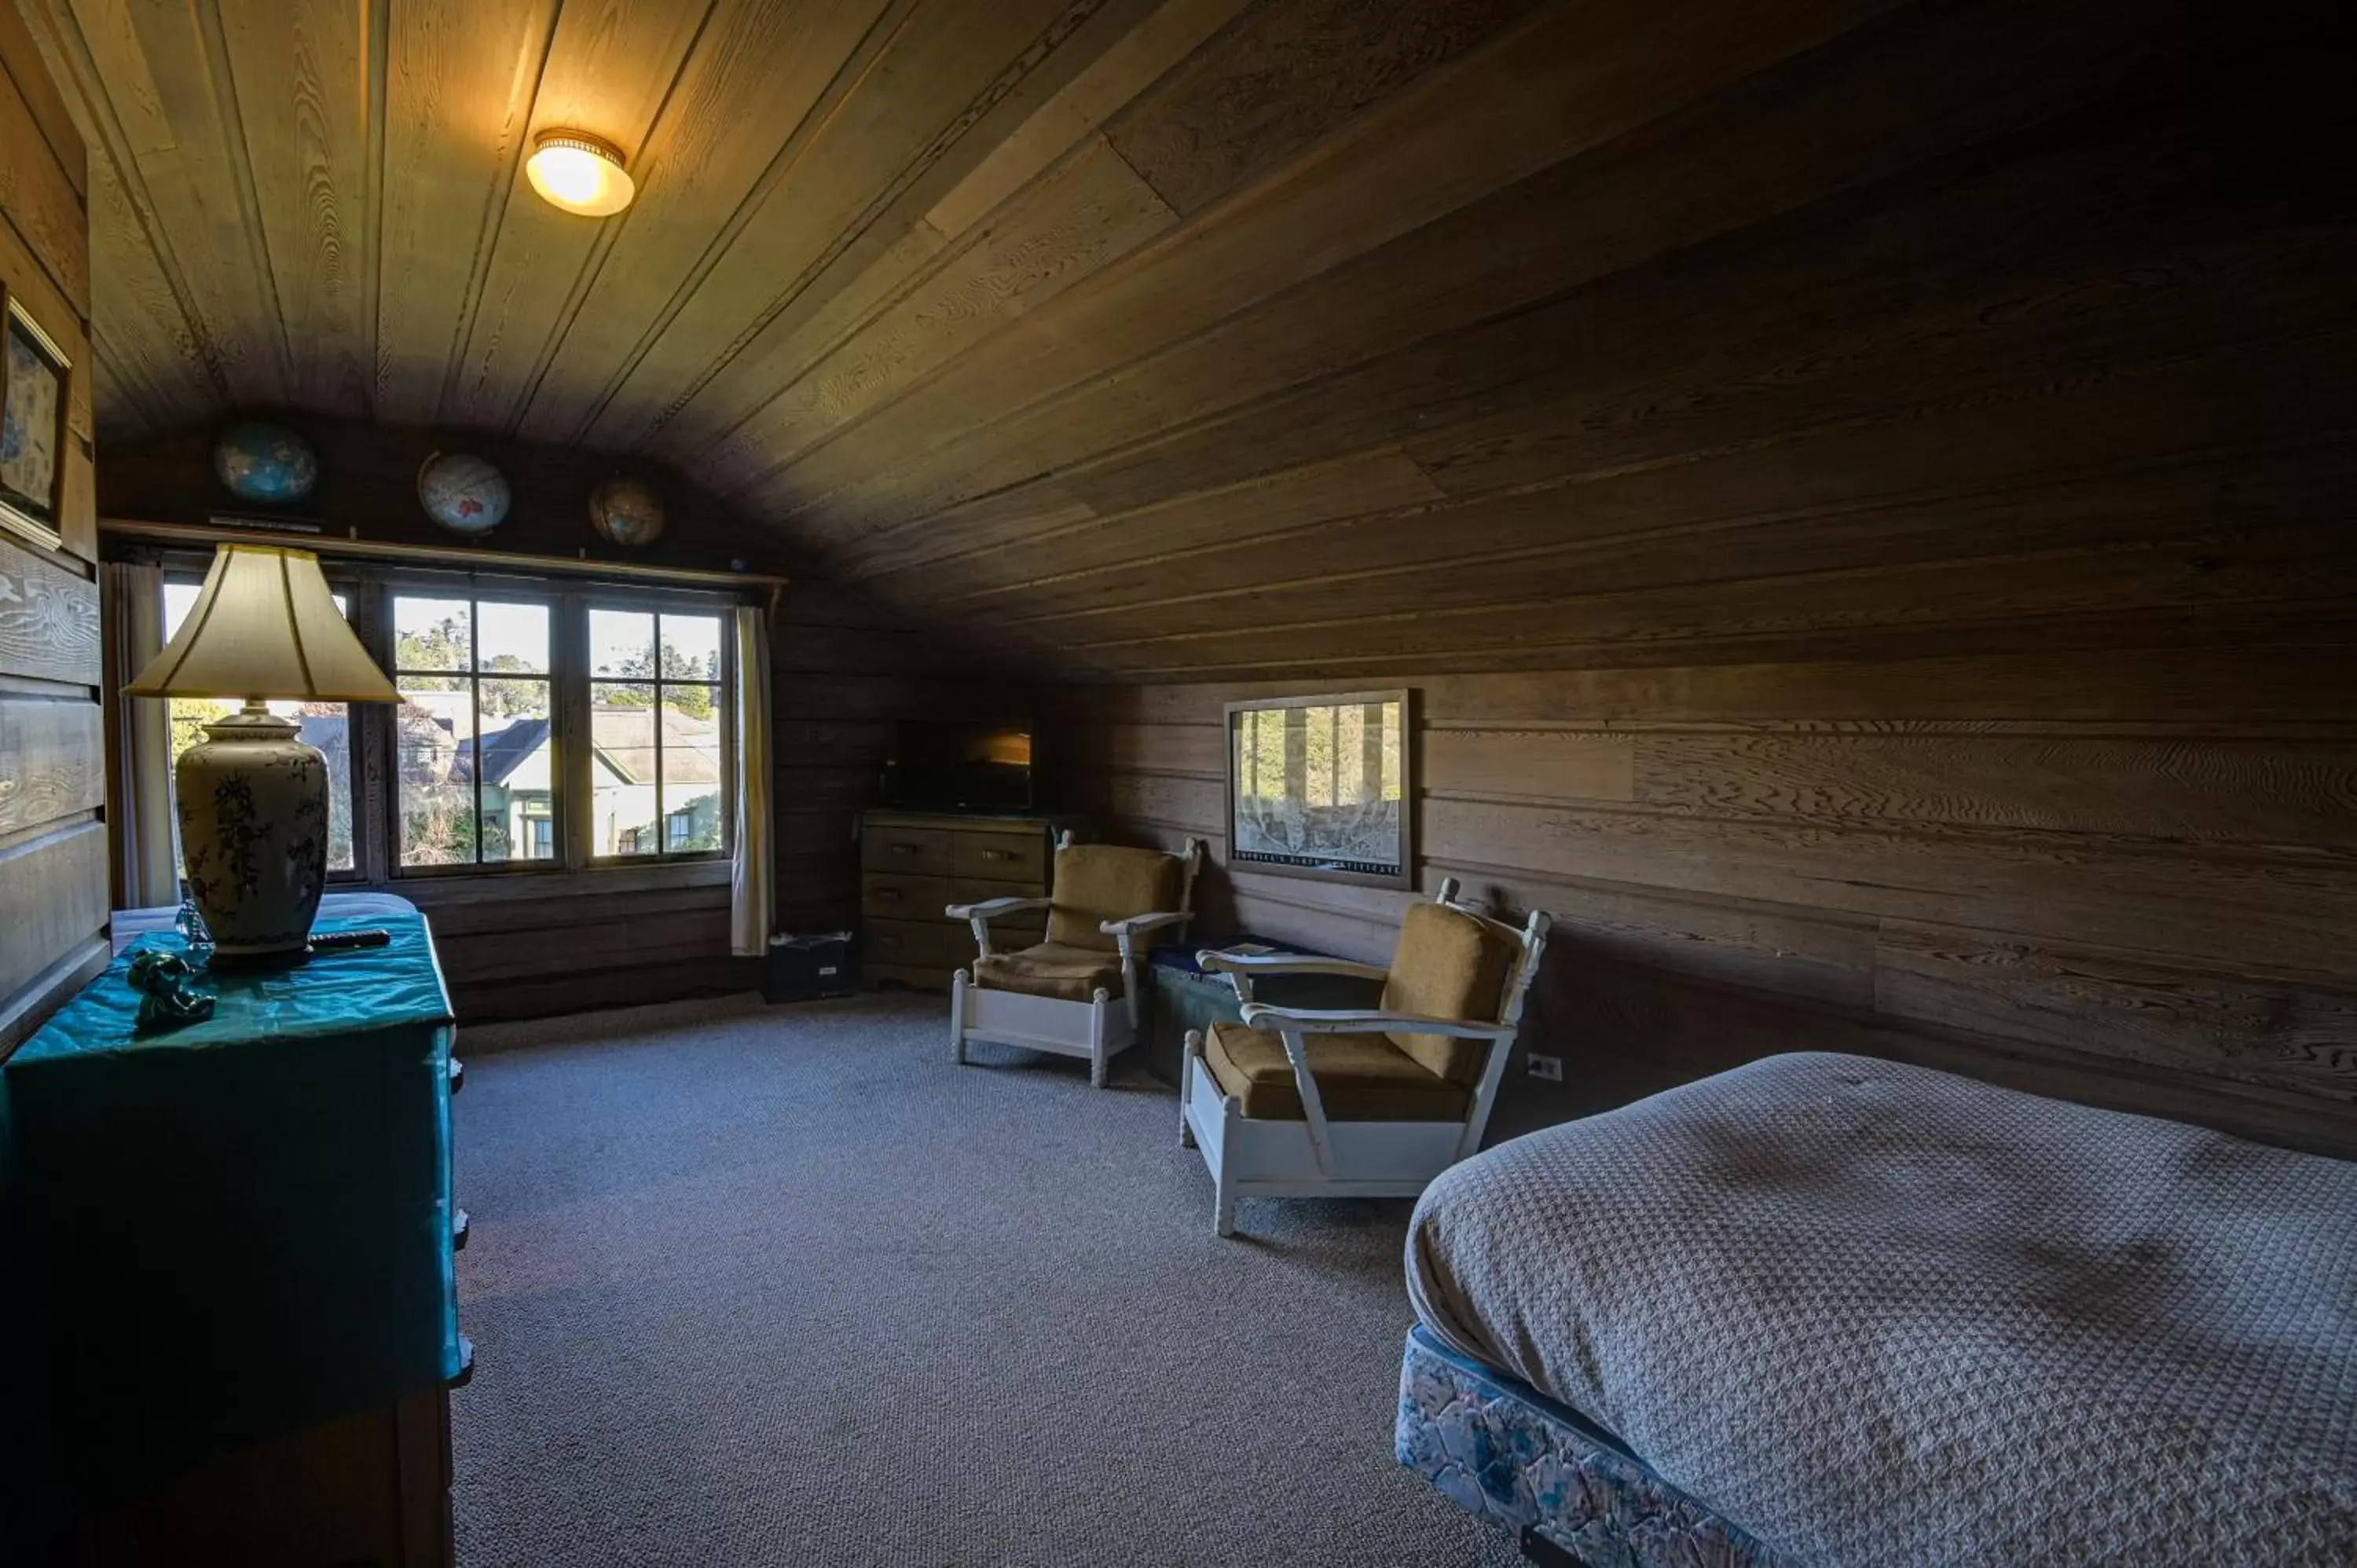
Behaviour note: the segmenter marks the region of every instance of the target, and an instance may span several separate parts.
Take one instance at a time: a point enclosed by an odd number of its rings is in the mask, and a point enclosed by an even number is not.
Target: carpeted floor
[[[1512,1549],[1394,1464],[1389,1451],[1400,1341],[1411,1320],[1401,1281],[1405,1202],[1244,1203],[1238,1240],[1211,1236],[1210,1184],[1198,1155],[1178,1146],[1174,1095],[1131,1066],[1103,1092],[1088,1088],[1085,1065],[984,1046],[965,1069],[949,1063],[941,999],[891,996],[775,1009],[748,999],[465,1031],[468,1084],[457,1101],[457,1194],[474,1219],[459,1270],[462,1326],[477,1344],[477,1375],[454,1399],[458,1552],[464,1568],[899,1565],[1336,1564],[1442,1568],[1518,1562]]]

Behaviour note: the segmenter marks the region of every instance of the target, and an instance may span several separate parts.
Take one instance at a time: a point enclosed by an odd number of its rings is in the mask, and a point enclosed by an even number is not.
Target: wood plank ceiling
[[[692,472],[807,556],[986,648],[1068,673],[1183,679],[1712,660],[1944,647],[2132,616],[2198,617],[2219,632],[2338,615],[2352,569],[2318,497],[2347,493],[2352,209],[2332,138],[2293,120],[2338,92],[2287,90],[2242,40],[2297,70],[2298,42],[2199,0],[1790,0],[1740,6],[1695,0],[22,0],[90,137],[99,434],[115,449],[273,405],[649,456]],[[587,128],[623,148],[642,194],[620,220],[567,218],[531,197],[520,166],[535,131]]]

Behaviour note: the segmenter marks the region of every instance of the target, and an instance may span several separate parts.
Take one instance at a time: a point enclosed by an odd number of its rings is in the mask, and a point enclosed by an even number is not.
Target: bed
[[[2263,1146],[2201,1128],[2037,1098],[1925,1069],[1813,1052],[1772,1058],[1614,1112],[1514,1140],[1451,1169],[1418,1202],[1407,1245],[1408,1284],[1419,1320],[1405,1351],[1396,1437],[1399,1457],[1467,1507],[1521,1532],[1535,1558],[1597,1564],[1814,1564],[2357,1563],[2357,1165]]]

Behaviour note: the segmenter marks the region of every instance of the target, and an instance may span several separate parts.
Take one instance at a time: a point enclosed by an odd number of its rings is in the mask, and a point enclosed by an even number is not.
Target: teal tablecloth
[[[176,934],[144,935],[5,1063],[0,1139],[19,1280],[1,1335],[15,1375],[44,1387],[55,1468],[91,1500],[129,1494],[206,1456],[432,1387],[461,1370],[452,1266],[448,1063],[453,1017],[424,919],[413,914],[318,921],[318,929],[384,927],[392,945],[326,955],[283,973],[210,976],[220,1001],[211,1020],[146,1036],[134,1034],[139,997],[124,979],[132,956],[146,948],[180,949]]]

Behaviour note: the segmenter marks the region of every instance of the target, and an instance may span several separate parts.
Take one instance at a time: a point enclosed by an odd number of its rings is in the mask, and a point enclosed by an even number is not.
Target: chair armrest
[[[1050,900],[1043,897],[1006,897],[967,905],[946,906],[945,915],[952,918],[989,920],[1032,909],[1045,909],[1050,907]]]
[[[1302,973],[1329,974],[1379,981],[1388,980],[1387,968],[1342,959],[1302,954],[1243,955],[1206,949],[1196,955],[1199,967],[1208,972],[1240,974],[1255,978],[1274,974]]]
[[[1186,923],[1191,917],[1184,912],[1157,912],[1139,915],[1121,919],[1101,922],[1101,933],[1114,937],[1132,936],[1167,926]]]
[[[1249,1003],[1242,1008],[1242,1020],[1248,1028],[1270,1028],[1306,1034],[1319,1033],[1401,1031],[1466,1038],[1496,1040],[1511,1037],[1517,1032],[1517,1025],[1454,1020],[1375,1010],[1316,1010],[1286,1008]]]

